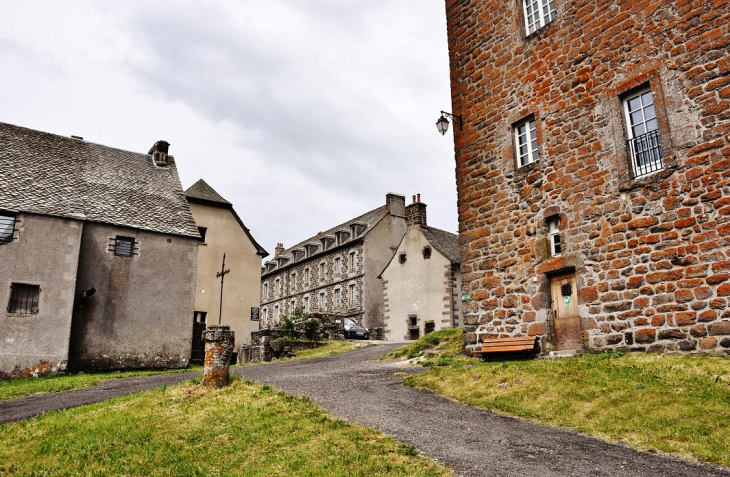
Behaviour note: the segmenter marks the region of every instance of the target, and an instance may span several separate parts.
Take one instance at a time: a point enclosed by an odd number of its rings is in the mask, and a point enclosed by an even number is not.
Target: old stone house
[[[133,153],[85,141],[0,123],[0,304],[0,378],[59,372],[69,367],[98,369],[184,367],[189,359],[198,239],[198,232],[181,187],[173,157],[168,155],[168,143],[159,140],[147,154]]]
[[[420,194],[406,207],[407,231],[390,261],[380,275],[383,282],[384,320],[384,339],[392,341],[413,340],[433,331],[459,326],[461,322],[460,288],[461,284],[459,239],[458,235],[428,226],[426,216],[426,204],[420,201]]]
[[[405,206],[405,196],[389,193],[386,197],[386,204],[307,239],[288,249],[278,244],[273,260],[264,263],[261,279],[261,309],[262,325],[278,323],[283,315],[290,315],[300,306],[304,311],[339,315],[353,319],[369,329],[383,327],[383,304],[382,283],[377,277],[391,257],[406,231]]]
[[[483,336],[538,335],[543,352],[566,350],[626,348],[639,351],[670,351],[727,353],[730,348],[730,61],[730,3],[693,1],[599,2],[584,0],[446,0],[448,30],[463,281],[463,294],[470,296],[465,309],[467,348],[478,346]]]
[[[259,322],[251,320],[252,316],[258,319],[259,295],[261,276],[261,260],[269,254],[259,245],[234,209],[231,203],[223,198],[212,187],[201,179],[184,192],[189,204],[201,238],[199,242],[195,299],[195,309],[193,319],[201,329],[207,324],[218,324],[221,311],[220,279],[215,276],[221,271],[223,255],[225,254],[225,267],[231,271],[225,277],[222,307],[221,324],[230,326],[231,330],[235,332],[235,350],[239,350],[243,339],[248,340],[252,331],[258,330]],[[198,334],[199,344],[203,345]]]

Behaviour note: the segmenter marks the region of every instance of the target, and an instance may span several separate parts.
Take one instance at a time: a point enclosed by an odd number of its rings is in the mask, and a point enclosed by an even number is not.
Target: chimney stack
[[[395,193],[390,192],[386,194],[386,204],[390,214],[392,215],[401,216],[401,217],[406,215],[405,200],[405,196]]]
[[[413,196],[414,202],[406,208],[406,217],[408,226],[427,226],[426,209],[426,204],[420,201],[420,193]]]
[[[282,254],[285,250],[283,243],[277,243],[277,245],[275,249],[275,253],[274,258],[276,258]]]
[[[160,167],[168,167],[168,153],[170,144],[164,140],[160,140],[155,143],[150,150],[148,154],[152,155],[155,166]]]

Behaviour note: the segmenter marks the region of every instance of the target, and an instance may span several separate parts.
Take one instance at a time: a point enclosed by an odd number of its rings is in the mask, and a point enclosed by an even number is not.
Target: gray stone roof
[[[91,221],[163,233],[193,237],[200,237],[181,186],[173,156],[168,156],[169,167],[161,168],[154,166],[151,155],[130,152],[84,141],[20,127],[0,122],[0,161],[2,168],[0,175],[0,209],[63,217],[84,218]]]
[[[264,258],[270,254],[254,239],[250,232],[236,212],[231,203],[223,198],[209,185],[203,180],[202,178],[185,191],[185,196],[189,202],[229,209],[234,217],[257,250],[257,254]]]
[[[186,197],[196,199],[223,204],[232,204],[223,198],[210,186],[202,179],[198,180],[198,181],[185,191]]]
[[[285,258],[289,260],[286,265],[293,263],[293,256],[292,252],[297,249],[302,248],[306,245],[312,243],[320,246],[317,252],[310,257],[315,257],[324,254],[330,253],[331,249],[324,251],[321,248],[320,239],[326,237],[335,240],[335,232],[342,230],[349,231],[350,225],[357,224],[365,226],[365,230],[362,231],[358,237],[349,237],[345,244],[359,239],[368,233],[372,228],[376,224],[388,213],[388,209],[387,205],[383,205],[360,216],[354,218],[344,223],[331,228],[305,240],[283,251],[277,258]],[[265,275],[278,271],[280,267],[278,267],[262,274]],[[277,263],[273,261],[266,263]]]
[[[458,235],[436,228],[427,226],[425,227],[420,227],[422,232],[429,243],[453,263],[460,263],[460,250],[459,237]]]

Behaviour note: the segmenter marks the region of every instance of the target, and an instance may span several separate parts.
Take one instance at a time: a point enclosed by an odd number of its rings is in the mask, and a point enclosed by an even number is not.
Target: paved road
[[[701,465],[609,444],[577,433],[556,429],[458,404],[429,392],[414,389],[401,385],[403,376],[394,376],[401,369],[392,361],[376,361],[393,345],[379,345],[321,359],[272,364],[264,366],[238,368],[237,372],[246,378],[273,385],[291,394],[308,396],[338,417],[380,430],[416,447],[420,451],[453,468],[457,475],[470,476],[641,476],[730,476],[730,469]]]
[[[610,444],[582,435],[498,415],[491,412],[460,405],[431,393],[402,386],[402,376],[393,375],[401,370],[397,363],[376,361],[379,357],[396,345],[378,345],[343,354],[314,360],[279,363],[234,369],[243,377],[272,385],[291,394],[308,396],[338,417],[386,432],[402,442],[414,445],[420,452],[452,467],[457,475],[468,476],[641,476],[730,476],[730,469],[706,465],[697,465],[681,460],[638,451]],[[40,395],[0,402],[0,423],[27,418],[44,412],[91,403],[200,376],[200,371],[138,378],[117,379],[105,385],[54,394]],[[420,368],[405,370],[410,373],[421,372]]]

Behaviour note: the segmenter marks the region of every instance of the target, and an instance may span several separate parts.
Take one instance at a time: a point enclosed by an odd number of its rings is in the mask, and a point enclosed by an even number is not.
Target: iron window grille
[[[532,119],[519,123],[514,127],[515,141],[517,149],[518,163],[520,167],[525,166],[539,159],[538,143],[536,131],[536,121]]]
[[[523,8],[524,12],[526,33],[528,36],[544,26],[555,18],[556,12],[554,2],[553,0],[523,0]]]
[[[15,222],[16,218],[15,215],[8,214],[3,212],[0,216],[0,242],[12,242],[14,236]]]
[[[134,238],[117,236],[115,240],[115,248],[114,253],[116,256],[127,257],[131,257],[133,253],[135,240]]]
[[[624,106],[627,124],[628,138],[627,144],[632,171],[634,177],[639,177],[664,169],[663,153],[651,88],[645,88],[624,99]]]
[[[39,298],[40,286],[36,285],[21,284],[13,283],[11,286],[11,294],[9,303],[7,309],[8,313],[27,314],[37,314],[39,307]]]

